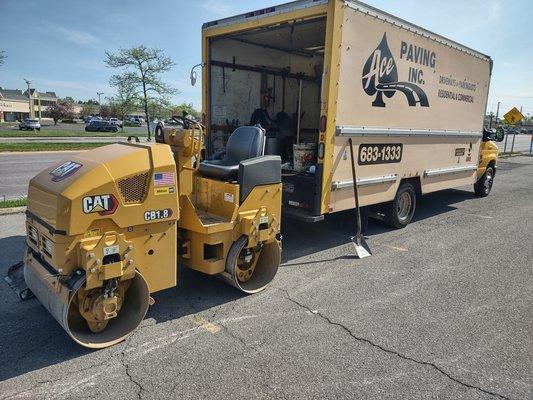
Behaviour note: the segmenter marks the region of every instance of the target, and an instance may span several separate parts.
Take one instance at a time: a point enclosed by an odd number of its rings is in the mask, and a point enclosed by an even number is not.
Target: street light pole
[[[25,78],[24,79],[25,83],[26,81],[27,87],[29,89],[27,89],[29,101],[29,118],[33,118],[32,111],[32,101],[31,97],[30,86],[32,82]]]
[[[101,95],[105,93],[103,92],[97,92],[98,100],[99,110],[99,114],[101,114]]]

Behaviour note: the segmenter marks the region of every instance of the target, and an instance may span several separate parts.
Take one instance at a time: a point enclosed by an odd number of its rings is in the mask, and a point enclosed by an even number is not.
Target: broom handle
[[[353,182],[353,186],[355,202],[356,213],[357,221],[357,228],[356,237],[359,238],[361,234],[361,217],[359,204],[358,193],[355,165],[353,145],[352,138],[349,138],[350,151]]]

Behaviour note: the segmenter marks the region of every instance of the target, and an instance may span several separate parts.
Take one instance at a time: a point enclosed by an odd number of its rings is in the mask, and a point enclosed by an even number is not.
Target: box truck
[[[358,1],[326,0],[301,0],[203,24],[203,107],[207,133],[207,154],[212,155],[222,148],[234,125],[260,123],[267,133],[266,153],[281,154],[283,165],[283,213],[309,221],[319,221],[325,215],[354,207],[353,181],[347,144],[350,137],[355,147],[359,195],[361,206],[375,205],[377,214],[398,228],[407,225],[415,212],[416,195],[475,183],[476,193],[483,196],[489,193],[495,173],[498,150],[493,142],[483,139],[483,125],[492,68],[491,57]]]
[[[203,28],[203,81],[204,123],[177,116],[173,126],[156,125],[156,143],[115,143],[72,156],[40,173],[29,182],[24,261],[10,268],[8,281],[26,298],[34,294],[75,342],[90,348],[103,348],[124,340],[140,324],[153,300],[150,294],[177,285],[178,264],[222,279],[246,294],[263,290],[275,276],[281,259],[281,233],[282,213],[308,221],[318,221],[326,214],[353,208],[359,196],[361,205],[374,207],[391,224],[400,228],[408,224],[415,210],[416,195],[475,182],[476,194],[488,195],[496,167],[497,146],[483,135],[483,118],[489,86],[491,62],[487,56],[355,1],[303,0],[205,24]]]

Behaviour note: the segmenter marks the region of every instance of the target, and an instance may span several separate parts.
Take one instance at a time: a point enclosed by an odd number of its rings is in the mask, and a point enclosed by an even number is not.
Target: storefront
[[[19,90],[14,90],[0,89],[0,122],[12,122],[19,121],[30,116],[29,101],[27,96],[23,94],[23,92]]]

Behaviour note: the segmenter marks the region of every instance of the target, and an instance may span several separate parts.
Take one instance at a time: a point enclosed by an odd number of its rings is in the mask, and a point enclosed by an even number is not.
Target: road
[[[513,139],[513,135],[507,136],[507,144],[505,144],[505,140],[501,142],[497,143],[498,146],[501,152],[502,151],[510,152],[512,147],[514,152],[522,152],[529,153],[532,139],[532,135],[519,134],[515,136],[515,140],[514,147],[512,145]]]
[[[115,137],[97,137],[91,136],[69,137],[41,137],[38,136],[34,137],[0,137],[0,143],[29,143],[33,142],[56,143],[101,143],[115,143],[119,141],[126,141],[128,137],[123,137],[119,136]],[[147,139],[144,138],[138,138],[143,141]]]
[[[65,124],[59,123],[56,125],[43,125],[40,132],[53,131],[78,131],[81,133],[85,134],[84,127],[85,129],[85,124],[81,123],[71,124]],[[6,124],[0,125],[0,132],[9,132],[16,133],[20,132],[18,128],[18,124],[14,123],[10,125]],[[138,127],[126,127],[124,128],[127,132],[131,132],[133,134],[146,134],[147,130],[145,125]],[[35,132],[36,136],[39,136],[39,131]]]
[[[91,398],[196,399],[274,398],[309,399],[344,398],[373,399],[531,399],[533,393],[531,347],[533,331],[533,158],[517,157],[501,163],[491,195],[483,199],[474,197],[470,187],[427,195],[419,203],[414,222],[401,231],[371,223],[369,242],[374,256],[356,261],[349,238],[351,222],[346,214],[315,224],[284,223],[283,263],[270,288],[256,295],[244,296],[219,280],[191,271],[179,270],[179,287],[154,294],[155,300],[140,328],[125,342],[105,350],[91,351],[76,346],[35,299],[23,302],[0,280],[0,399],[87,399]],[[24,245],[24,215],[0,216],[0,274],[5,275],[8,265],[20,260]]]
[[[33,153],[0,153],[0,199],[15,199],[27,194],[29,180],[39,172],[56,163],[69,157],[77,152],[37,152]]]

